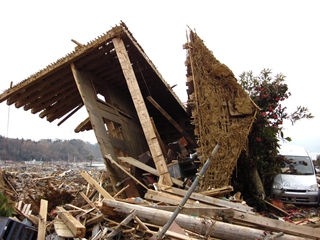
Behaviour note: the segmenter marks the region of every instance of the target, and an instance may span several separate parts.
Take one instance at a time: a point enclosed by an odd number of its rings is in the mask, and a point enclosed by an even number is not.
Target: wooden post
[[[71,65],[71,69],[77,86],[80,94],[86,107],[90,120],[93,129],[95,134],[101,151],[103,155],[110,154],[116,160],[116,155],[108,133],[107,132],[102,116],[100,109],[96,100],[96,93],[94,89],[91,81],[89,77],[83,73],[77,70],[73,62]],[[116,188],[116,183],[124,178],[121,171],[117,169],[113,169],[111,165],[106,161],[105,162],[110,178],[113,187],[116,192],[120,190]]]
[[[40,204],[40,210],[39,214],[40,216],[38,228],[38,233],[37,240],[41,240],[45,239],[46,229],[47,212],[48,202],[47,200],[41,199]]]
[[[150,96],[147,97],[147,98],[152,105],[173,125],[187,140],[190,143],[194,146],[196,146],[196,144],[193,138],[186,132],[185,131],[169,114]]]
[[[136,78],[128,55],[125,46],[123,42],[120,38],[113,38],[113,43],[125,78],[127,82],[128,87],[141,124],[154,162],[157,169],[160,175],[158,183],[160,185],[173,186],[171,179],[161,148],[153,128],[151,120],[148,112],[142,95]]]

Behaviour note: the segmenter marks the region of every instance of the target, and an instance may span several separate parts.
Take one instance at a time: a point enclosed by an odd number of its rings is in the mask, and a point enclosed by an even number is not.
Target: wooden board
[[[40,218],[38,228],[38,234],[37,239],[39,240],[43,240],[45,237],[46,232],[47,216],[48,201],[44,199],[41,199],[40,204],[40,213],[39,211]]]
[[[77,70],[74,64],[71,64],[71,69],[76,83],[79,91],[87,110],[91,124],[97,139],[102,155],[106,155],[110,154],[116,160],[116,156],[108,134],[106,129],[104,123],[100,109],[96,100],[96,94],[90,79],[83,73]],[[106,163],[106,166],[109,173],[110,179],[112,183],[114,188],[116,188],[116,184],[120,177],[121,179],[122,174],[120,170],[114,169]]]
[[[76,237],[64,223],[63,221],[59,219],[55,219],[54,222],[54,228],[56,233],[59,237],[66,238],[72,238]]]
[[[118,157],[119,160],[123,161],[132,165],[143,170],[156,176],[159,176],[159,174],[157,170],[139,161],[138,160],[131,157]],[[175,178],[171,177],[173,183],[177,185],[182,187],[183,185],[183,181],[180,180]]]
[[[161,185],[172,186],[171,176],[170,175],[163,156],[160,145],[155,134],[150,117],[148,112],[136,78],[128,55],[125,46],[123,42],[120,38],[114,38],[113,43],[124,75],[135,107],[143,130],[152,156],[155,163],[157,169],[160,175],[158,184]]]
[[[70,230],[76,237],[84,237],[86,232],[86,227],[81,224],[77,219],[73,217],[71,213],[67,212],[63,207],[57,207],[58,212],[57,213],[60,218]]]
[[[291,223],[264,217],[260,216],[252,215],[250,215],[246,213],[235,212],[234,217],[232,218],[239,220],[255,224],[261,226],[266,229],[272,229],[272,230],[303,237],[312,238],[319,238],[320,236],[320,229],[318,228],[314,228],[306,226],[302,226]]]

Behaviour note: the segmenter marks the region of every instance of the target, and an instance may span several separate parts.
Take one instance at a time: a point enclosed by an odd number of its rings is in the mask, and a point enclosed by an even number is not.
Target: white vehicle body
[[[281,173],[276,176],[273,183],[271,195],[273,198],[278,199],[286,203],[300,204],[307,205],[318,205],[320,193],[316,178],[316,173],[311,159],[308,154],[307,150],[302,147],[294,146],[281,146],[280,150],[279,155],[285,156],[286,161],[281,164]]]

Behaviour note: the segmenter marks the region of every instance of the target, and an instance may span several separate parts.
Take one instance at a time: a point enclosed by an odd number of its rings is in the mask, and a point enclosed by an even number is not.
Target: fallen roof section
[[[119,36],[123,41],[125,45],[136,77],[141,91],[144,97],[151,96],[168,112],[168,114],[179,122],[182,120],[178,116],[189,119],[184,105],[176,95],[169,84],[163,78],[157,69],[133,36],[125,24],[122,21],[119,26],[114,27],[106,33],[86,44],[78,44],[74,51],[61,58],[17,84],[4,91],[0,96],[0,103],[6,100],[8,105],[14,104],[18,108],[22,107],[26,111],[30,110],[34,114],[39,113],[39,118],[46,118],[47,121],[52,122],[63,117],[67,118],[84,105],[75,82],[70,66],[72,62],[77,69],[91,73],[92,81],[98,94],[105,95],[104,91],[112,86],[124,95],[129,96],[129,91],[115,49],[112,39]],[[147,106],[151,116],[155,120],[156,124],[164,120],[163,115],[146,100]],[[77,128],[77,132],[91,129],[91,125],[87,122]],[[65,119],[58,123],[59,126]],[[186,120],[183,124],[188,124]]]

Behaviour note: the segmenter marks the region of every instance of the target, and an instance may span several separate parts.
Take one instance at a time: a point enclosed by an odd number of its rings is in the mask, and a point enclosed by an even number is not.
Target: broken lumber
[[[76,237],[65,224],[61,219],[57,218],[54,221],[54,228],[57,235],[62,238],[72,238]]]
[[[249,228],[208,219],[198,217],[183,215],[185,214],[179,214],[175,221],[178,225],[184,229],[204,235],[222,239],[235,240],[248,240],[263,239],[265,236],[265,231],[256,229]],[[142,221],[147,222],[151,222],[158,225],[164,225],[168,221],[172,214],[171,212],[155,209],[150,208],[134,204],[131,204],[107,199],[102,200],[101,212],[110,211],[110,207],[113,211],[124,214],[130,214],[133,208],[136,210],[136,214]],[[283,240],[301,240],[302,238],[291,235],[286,235],[286,234],[280,238]]]
[[[131,174],[126,170],[119,164],[109,156],[106,155],[105,158],[107,158],[111,163],[115,165],[125,173],[133,179],[139,184],[143,187],[148,190],[148,188],[142,183]]]
[[[172,186],[171,176],[170,176],[164,157],[162,153],[161,148],[153,128],[149,114],[147,109],[137,80],[131,63],[124,43],[122,39],[118,37],[114,37],[112,41],[115,48],[118,59],[122,69],[123,74],[127,83],[128,88],[136,110],[139,119],[144,133],[153,159],[156,167],[160,175],[158,185]]]
[[[252,215],[245,213],[236,212],[233,217],[235,219],[255,224],[273,231],[277,231],[286,233],[287,234],[291,234],[297,236],[305,237],[310,238],[319,238],[320,234],[320,229],[318,228],[313,228],[308,226],[298,225],[289,222],[285,222],[280,220],[273,219],[260,216]]]
[[[253,208],[239,203],[235,203],[224,200],[217,198],[212,197],[203,195],[199,193],[195,193],[195,192],[191,194],[190,199],[204,203],[216,206],[223,207],[228,207],[238,211],[247,212],[253,214],[254,214]],[[176,188],[172,188],[172,191],[169,191],[163,190],[163,192],[166,192],[180,196],[184,196],[186,194],[186,190]]]
[[[147,172],[159,177],[160,176],[157,170],[147,165],[142,162],[138,161],[138,160],[131,157],[118,157],[118,159],[122,161],[130,164]],[[183,181],[180,180],[173,177],[171,177],[173,183],[178,186],[183,187]]]
[[[58,212],[57,213],[60,218],[73,234],[77,237],[84,237],[86,232],[86,227],[84,226],[75,218],[68,212],[62,207],[57,207]]]
[[[194,146],[196,146],[196,144],[194,140],[179,124],[163,109],[151,96],[147,96],[148,101],[166,118],[188,141],[188,142]]]
[[[81,173],[81,176],[86,179],[88,183],[92,184],[103,197],[107,199],[114,199],[110,194],[95,181],[87,172],[83,170]]]
[[[217,218],[215,217],[228,218],[232,218],[234,214],[234,210],[230,208],[225,208],[209,206],[201,207],[194,206],[192,207],[183,207],[180,212],[182,214],[201,217],[202,216],[212,217]],[[157,209],[162,210],[173,212],[175,211],[176,207],[177,206],[165,206],[159,205],[158,204]]]
[[[128,216],[122,221],[121,222],[117,228],[115,228],[112,232],[107,235],[106,239],[112,239],[119,234],[123,227],[124,226],[126,226],[136,215],[136,210],[132,210]]]
[[[40,204],[40,213],[39,211],[40,218],[38,222],[38,233],[37,238],[38,240],[42,240],[45,239],[46,233],[47,214],[48,201],[43,199],[41,199]]]

